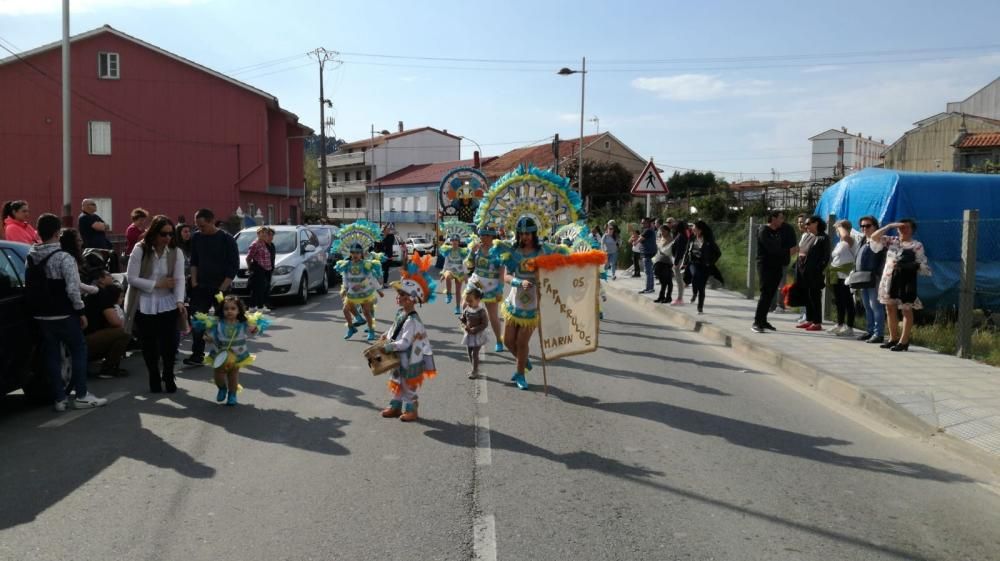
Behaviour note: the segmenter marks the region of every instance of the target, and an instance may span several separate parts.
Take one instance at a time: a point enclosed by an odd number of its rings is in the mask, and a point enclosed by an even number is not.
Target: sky
[[[563,66],[578,70],[586,56],[585,134],[608,131],[663,169],[714,171],[730,180],[763,179],[808,179],[811,148],[808,137],[840,126],[891,143],[921,119],[945,110],[946,102],[962,100],[1000,75],[1000,39],[994,24],[1000,20],[1000,2],[976,0],[961,2],[907,0],[818,2],[789,0],[727,1],[619,0],[465,2],[437,0],[414,1],[108,0],[71,0],[71,34],[81,33],[106,24],[271,93],[306,124],[319,131],[319,65],[306,54],[320,46],[341,53],[325,70],[325,95],[333,102],[333,134],[349,141],[364,139],[374,130],[431,126],[473,139],[488,157],[519,147],[579,136],[581,75],[558,76]],[[60,0],[0,0],[0,45],[19,52],[60,39]],[[463,157],[471,157],[474,143],[463,141]]]

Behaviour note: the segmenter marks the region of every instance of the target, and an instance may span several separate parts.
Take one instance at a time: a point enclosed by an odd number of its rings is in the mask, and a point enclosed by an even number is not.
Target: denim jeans
[[[643,263],[646,280],[645,290],[648,292],[652,292],[654,289],[654,285],[653,264],[652,257],[644,255],[643,258]]]
[[[62,350],[60,344],[64,344],[70,353],[72,373],[70,385],[74,390],[77,397],[82,397],[87,394],[86,378],[87,374],[87,348],[79,317],[71,316],[65,319],[53,320],[37,320],[42,336],[42,351],[44,355],[45,366],[48,373],[55,401],[61,401],[67,399],[66,386],[62,378]]]
[[[610,271],[610,275],[612,278],[616,277],[616,267],[618,255],[617,253],[607,253],[607,263],[605,267],[605,271]]]
[[[861,289],[861,299],[864,307],[867,327],[866,328],[867,332],[873,335],[880,337],[884,337],[885,321],[885,309],[882,304],[878,301],[878,287]]]

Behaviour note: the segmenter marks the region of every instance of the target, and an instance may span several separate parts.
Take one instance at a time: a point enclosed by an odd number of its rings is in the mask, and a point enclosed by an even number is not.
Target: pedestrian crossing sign
[[[651,159],[637,178],[631,189],[631,194],[636,196],[651,195],[664,195],[669,194],[669,189],[659,173],[659,172]]]

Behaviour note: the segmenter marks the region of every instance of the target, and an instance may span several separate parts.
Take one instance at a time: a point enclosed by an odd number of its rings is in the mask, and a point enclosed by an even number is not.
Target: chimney
[[[404,130],[404,125],[403,121],[399,121],[398,124],[398,132],[403,132]]]
[[[448,131],[445,127],[445,129],[443,129],[443,131],[446,135],[448,132]]]
[[[847,133],[847,128],[846,126],[842,126],[842,131],[843,133]]]
[[[473,167],[477,169],[479,169],[481,166],[480,154],[479,151],[474,151],[473,156]]]
[[[872,140],[872,136],[870,135],[866,138],[870,141]]]

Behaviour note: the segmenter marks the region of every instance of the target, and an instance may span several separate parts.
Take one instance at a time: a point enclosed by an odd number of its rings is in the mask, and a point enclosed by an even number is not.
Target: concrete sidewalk
[[[1000,369],[976,362],[938,353],[925,348],[911,346],[908,352],[896,353],[846,337],[838,337],[826,332],[807,332],[795,328],[798,313],[771,313],[768,319],[779,331],[759,334],[750,331],[757,303],[743,295],[725,290],[708,290],[703,314],[699,315],[690,300],[690,289],[685,289],[685,305],[677,306],[652,302],[658,294],[637,294],[645,286],[643,278],[632,278],[626,271],[619,271],[618,279],[604,283],[609,293],[629,298],[664,315],[671,324],[696,331],[716,342],[731,347],[741,354],[777,367],[781,372],[839,400],[868,411],[893,424],[927,437],[954,450],[983,460],[995,467],[1000,466]]]

